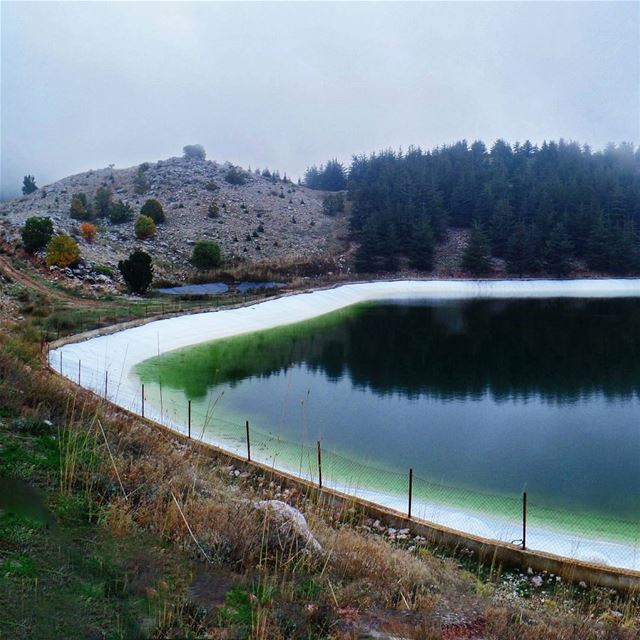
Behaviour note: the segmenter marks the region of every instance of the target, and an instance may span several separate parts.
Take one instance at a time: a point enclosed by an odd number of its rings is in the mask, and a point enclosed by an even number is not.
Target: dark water
[[[422,477],[461,488],[516,495],[526,484],[530,497],[544,504],[625,518],[640,517],[640,301],[636,299],[581,300],[569,299],[498,301],[481,300],[361,305],[308,322],[176,351],[143,364],[138,373],[148,384],[161,379],[165,392],[206,404],[225,390],[216,408],[217,414],[244,419],[291,440],[313,442],[320,437],[325,446],[400,472],[411,467]]]
[[[158,289],[159,293],[170,295],[218,295],[227,293],[233,290],[242,293],[255,289],[268,289],[282,287],[284,283],[268,282],[242,282],[230,285],[220,282],[210,282],[212,283],[194,284],[171,287],[167,287]]]

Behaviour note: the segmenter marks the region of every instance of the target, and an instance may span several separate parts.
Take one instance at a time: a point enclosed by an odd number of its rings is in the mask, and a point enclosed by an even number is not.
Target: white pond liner
[[[427,299],[438,300],[481,298],[597,298],[640,297],[640,279],[577,279],[573,280],[501,280],[395,281],[349,284],[325,290],[289,295],[240,308],[187,315],[154,321],[141,326],[63,346],[49,352],[49,364],[70,380],[78,382],[78,364],[81,360],[81,385],[100,395],[105,393],[105,371],[107,375],[107,398],[116,404],[137,413],[141,411],[140,382],[134,372],[136,365],[159,354],[204,342],[308,320],[358,303],[377,300]],[[636,544],[606,540],[530,525],[527,530],[527,547],[577,559],[599,562],[610,566],[640,570],[640,522]],[[520,523],[499,516],[467,512],[463,509],[413,500],[413,515],[465,532],[507,542],[521,538]],[[370,491],[365,487],[355,489],[337,480],[331,482],[332,488],[402,511],[406,510],[406,497]],[[144,415],[185,434],[186,426],[161,415],[157,408],[147,404]],[[252,458],[297,475],[299,470],[274,459],[266,452],[255,452]],[[245,449],[206,436],[207,441],[244,456]]]

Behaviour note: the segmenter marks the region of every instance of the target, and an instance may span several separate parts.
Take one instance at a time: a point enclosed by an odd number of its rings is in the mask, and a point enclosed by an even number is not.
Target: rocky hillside
[[[202,238],[218,241],[227,263],[306,259],[339,254],[346,250],[345,240],[347,225],[344,216],[332,217],[324,214],[322,208],[323,193],[293,184],[247,172],[245,185],[230,184],[226,179],[232,165],[180,157],[145,164],[143,187],[138,179],[139,167],[123,169],[107,168],[74,175],[39,189],[30,195],[0,204],[0,232],[11,244],[19,240],[19,230],[29,216],[50,216],[57,232],[66,232],[79,240],[83,257],[88,261],[113,266],[136,247],[141,247],[154,256],[157,275],[178,279],[187,275],[191,268],[189,261],[194,243]],[[91,244],[80,238],[80,222],[70,217],[70,207],[73,194],[84,193],[90,201],[100,186],[111,189],[114,200],[122,200],[133,208],[133,219],[122,224],[113,224],[105,217],[93,222],[99,227],[96,240]],[[155,238],[141,242],[134,235],[134,221],[148,197],[158,199],[165,210],[166,222],[160,224]],[[219,215],[215,219],[207,216],[211,203],[218,205]]]

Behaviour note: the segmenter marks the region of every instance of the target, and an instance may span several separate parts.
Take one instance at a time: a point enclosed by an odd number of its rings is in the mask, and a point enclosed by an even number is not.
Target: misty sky
[[[69,174],[114,163],[118,168],[180,154],[185,143],[203,143],[211,159],[285,171],[296,179],[307,166],[335,156],[348,163],[352,154],[414,144],[429,147],[462,139],[505,140],[575,139],[601,149],[608,141],[640,141],[640,3],[568,3],[223,3],[29,3],[1,2],[1,177],[4,196],[18,193],[24,173],[33,173],[40,187]]]

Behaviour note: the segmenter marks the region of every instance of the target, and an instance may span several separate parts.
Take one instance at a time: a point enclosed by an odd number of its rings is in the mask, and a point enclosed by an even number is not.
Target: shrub
[[[99,187],[96,192],[94,199],[94,206],[97,217],[107,217],[109,214],[112,202],[112,191],[106,187]]]
[[[96,226],[90,223],[82,223],[80,226],[81,234],[82,238],[86,240],[87,242],[91,243],[95,240],[97,232]]]
[[[342,193],[326,196],[323,200],[323,211],[326,215],[333,216],[339,213],[344,212],[344,198]]]
[[[53,236],[53,225],[50,218],[46,217],[29,217],[26,221],[21,233],[23,243],[26,251],[32,253],[46,246]]]
[[[36,185],[34,176],[27,175],[23,177],[23,182],[22,191],[23,195],[27,195],[37,190],[37,186]]]
[[[151,257],[149,254],[140,250],[136,250],[130,255],[128,259],[119,261],[118,268],[121,273],[126,284],[132,292],[142,294],[147,290],[153,278],[153,269]]]
[[[54,265],[65,268],[70,266],[76,263],[80,255],[79,247],[76,241],[67,235],[60,234],[52,238],[47,245],[47,263],[49,266]]]
[[[120,224],[129,221],[133,215],[133,211],[130,205],[127,204],[120,200],[112,205],[109,212],[109,217],[112,223],[116,224]]]
[[[206,189],[213,192],[219,190],[219,185],[213,180],[209,180],[205,185],[205,189]]]
[[[198,144],[192,145],[186,145],[183,149],[183,153],[184,157],[188,159],[199,160],[205,160],[206,156],[206,152],[203,146]]]
[[[243,185],[247,182],[248,178],[247,174],[239,167],[232,166],[227,172],[225,176],[225,180],[230,184],[235,185]]]
[[[154,223],[159,224],[164,222],[166,218],[163,208],[160,202],[156,199],[148,199],[144,204],[141,209],[141,214],[148,217],[152,219]]]
[[[138,168],[136,176],[134,180],[134,190],[136,194],[140,195],[146,192],[149,188],[149,184],[147,179],[145,173],[149,168],[149,163],[142,163]]]
[[[204,240],[196,243],[193,250],[192,263],[197,269],[202,270],[212,269],[221,265],[221,253],[219,245],[212,241]]]
[[[112,268],[107,265],[98,264],[93,267],[93,271],[98,274],[107,276],[113,279],[114,273]]]
[[[140,239],[147,239],[155,236],[156,232],[156,227],[154,222],[152,218],[148,216],[144,215],[139,215],[135,223],[135,227],[134,228],[136,237]]]
[[[85,193],[77,193],[72,196],[70,208],[70,217],[77,220],[86,220],[91,218],[93,213],[91,204],[88,201]]]
[[[214,202],[213,202],[209,205],[208,209],[208,213],[207,214],[209,218],[218,218],[219,216],[219,209],[218,205]]]

